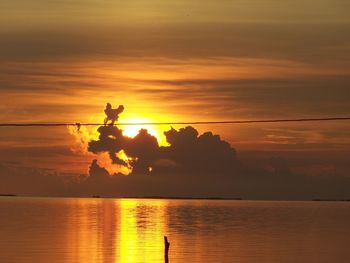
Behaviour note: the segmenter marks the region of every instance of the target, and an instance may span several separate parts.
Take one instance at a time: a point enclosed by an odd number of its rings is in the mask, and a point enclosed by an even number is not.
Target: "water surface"
[[[342,202],[300,202],[242,201],[188,200],[110,199],[66,198],[38,198],[0,197],[0,263],[61,262],[121,262],[125,263],[142,262],[163,262],[163,236],[167,235],[171,244],[169,257],[171,263],[198,262],[249,262],[253,263],[269,262],[350,262],[350,251],[347,247],[350,243],[350,203]]]

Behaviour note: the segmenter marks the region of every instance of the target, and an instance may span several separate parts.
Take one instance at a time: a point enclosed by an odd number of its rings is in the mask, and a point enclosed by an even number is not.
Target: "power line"
[[[252,120],[239,120],[217,121],[191,121],[185,122],[187,121],[179,122],[139,122],[131,123],[127,122],[114,124],[120,126],[145,125],[193,125],[216,124],[239,124],[262,123],[273,123],[296,122],[310,122],[333,121],[343,121],[350,120],[350,117],[330,117],[328,118],[308,118],[286,119],[274,119]],[[69,126],[103,126],[103,123],[0,123],[0,127],[48,127]]]

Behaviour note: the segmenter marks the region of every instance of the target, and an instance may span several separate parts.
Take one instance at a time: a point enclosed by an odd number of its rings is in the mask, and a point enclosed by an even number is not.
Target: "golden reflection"
[[[67,199],[68,205],[71,204],[72,210],[67,216],[67,218],[72,221],[67,225],[72,227],[66,232],[70,234],[67,237],[67,242],[72,251],[70,251],[72,258],[76,260],[76,262],[98,262],[103,260],[100,256],[99,252],[101,248],[99,244],[97,217],[92,215],[97,215],[98,200],[80,199]],[[75,216],[78,210],[79,216],[77,217]]]
[[[66,216],[67,220],[66,242],[70,261],[66,262],[93,262],[100,263],[104,262],[127,263],[156,262],[164,262],[164,242],[163,237],[167,234],[166,215],[166,210],[169,202],[165,200],[120,199],[104,199],[82,198],[80,199],[66,199],[64,204],[71,208]],[[61,262],[65,262],[63,258]]]
[[[123,200],[120,204],[121,208],[120,215],[120,233],[116,233],[119,238],[119,254],[117,259],[116,257],[116,262],[120,261],[121,262],[135,262],[136,260],[135,250],[137,238],[136,219],[134,212],[135,206],[137,205],[137,201],[127,200]]]
[[[120,231],[116,233],[118,239],[117,243],[118,251],[114,254],[117,255],[115,262],[125,263],[142,262],[163,262],[163,237],[166,231],[165,220],[165,209],[167,204],[166,201],[160,200],[147,200],[147,205],[144,200],[124,200],[120,200]]]

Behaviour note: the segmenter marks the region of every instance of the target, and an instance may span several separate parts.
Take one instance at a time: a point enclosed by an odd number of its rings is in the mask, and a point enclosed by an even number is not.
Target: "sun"
[[[133,117],[128,117],[124,118],[119,121],[121,123],[129,123],[133,125],[119,125],[119,126],[123,131],[123,133],[125,136],[133,138],[134,137],[138,134],[141,129],[145,129],[149,132],[148,133],[156,137],[159,144],[162,145],[167,145],[163,132],[165,131],[164,127],[162,127],[158,125],[139,125],[136,123],[153,123],[158,121],[153,120],[153,119],[141,116],[137,116]]]

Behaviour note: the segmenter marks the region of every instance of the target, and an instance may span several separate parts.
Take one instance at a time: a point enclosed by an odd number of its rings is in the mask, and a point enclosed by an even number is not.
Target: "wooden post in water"
[[[168,253],[170,245],[170,243],[168,241],[167,236],[164,236],[164,255],[165,263],[168,263],[169,261],[168,257]]]

